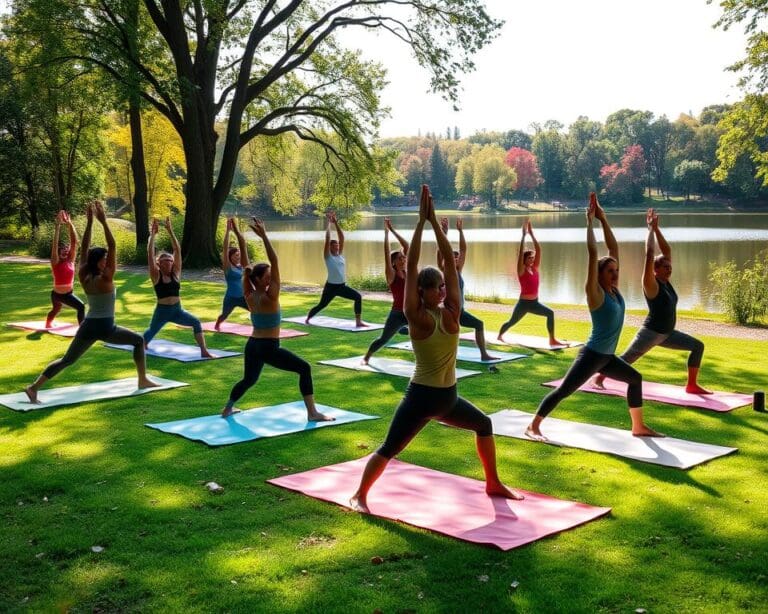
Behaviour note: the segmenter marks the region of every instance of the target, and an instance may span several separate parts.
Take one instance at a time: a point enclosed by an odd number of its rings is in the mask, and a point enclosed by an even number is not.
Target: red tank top
[[[392,310],[397,311],[403,311],[405,284],[405,279],[396,275],[394,280],[390,286],[389,285],[393,297]]]
[[[527,269],[519,278],[521,291],[521,295],[534,295],[538,297],[539,283],[539,272],[535,268],[532,273],[529,273]]]
[[[75,270],[74,265],[70,260],[64,260],[53,266],[52,269],[54,284],[58,286],[65,285],[72,285],[73,283]]]

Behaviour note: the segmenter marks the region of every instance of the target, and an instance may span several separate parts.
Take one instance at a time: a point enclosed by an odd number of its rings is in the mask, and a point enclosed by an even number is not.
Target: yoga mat
[[[309,324],[305,324],[306,316],[299,316],[284,318],[282,320],[312,326],[335,329],[350,332],[361,332],[377,330],[385,328],[383,324],[366,323],[366,327],[357,327],[354,320],[348,320],[329,316],[317,315],[311,319]]]
[[[521,490],[526,499],[519,501],[486,496],[484,482],[405,463],[393,459],[368,493],[368,504],[372,515],[399,521],[473,543],[492,545],[502,550],[509,550],[593,520],[610,512],[609,507],[596,507]],[[367,457],[355,460],[268,480],[272,484],[303,493],[311,497],[349,507],[349,499],[357,489]]]
[[[506,333],[501,341],[494,335],[485,333],[486,344],[499,345],[503,346],[510,345],[526,347],[531,349],[555,351],[583,345],[583,342],[573,341],[563,341],[561,345],[549,345],[549,338],[543,337]],[[460,338],[469,341],[475,341],[475,332],[461,333]]]
[[[295,401],[277,405],[252,409],[237,413],[225,419],[218,415],[208,416],[162,423],[150,423],[145,426],[169,433],[179,435],[188,439],[205,443],[210,446],[218,446],[244,442],[266,437],[271,437],[364,420],[377,419],[375,416],[346,411],[341,409],[318,404],[317,409],[323,414],[335,417],[336,421],[316,422],[308,422],[306,410],[303,401]]]
[[[13,322],[7,323],[7,325],[13,327],[31,331],[44,332],[48,332],[65,336],[74,336],[78,328],[78,324],[54,320],[52,327],[46,329],[45,321],[33,321]]]
[[[548,439],[547,443],[559,446],[577,448],[610,454],[649,463],[682,469],[686,469],[722,456],[736,452],[736,448],[726,447],[695,442],[669,437],[659,438],[633,437],[631,431],[564,420],[548,417],[542,423],[542,432]],[[533,418],[533,414],[515,410],[504,410],[489,415],[492,421],[494,434],[532,441],[525,434],[525,430]]]
[[[368,365],[361,364],[363,355],[340,359],[318,361],[320,364],[335,366],[360,371],[376,373],[381,373],[408,378],[412,377],[415,367],[415,363],[398,359],[393,359],[375,356],[371,358]],[[480,371],[476,371],[456,368],[456,379],[482,374]]]
[[[204,331],[232,334],[250,337],[254,328],[249,324],[243,324],[224,321],[217,332],[215,329],[215,322],[208,322],[201,324]],[[280,338],[283,339],[308,335],[309,333],[291,329],[280,328]]]
[[[196,345],[189,345],[166,340],[161,340],[155,339],[150,342],[146,351],[146,355],[176,360],[182,362],[191,362],[202,361],[241,355],[241,352],[237,352],[208,348],[209,353],[213,355],[213,359],[200,356],[200,348]],[[103,344],[110,348],[129,351],[133,351],[134,346],[108,343]]]
[[[31,404],[24,392],[0,395],[0,404],[17,411],[27,411],[52,407],[61,405],[76,404],[106,399],[140,395],[163,390],[185,386],[189,384],[150,375],[150,379],[161,386],[150,388],[138,389],[136,377],[105,381],[66,387],[43,389],[38,393],[39,404]]]
[[[476,347],[471,347],[458,345],[457,359],[463,361],[484,364],[492,364],[510,361],[528,357],[528,354],[521,354],[499,351],[489,352],[496,358],[493,360],[481,360],[480,355],[480,350]],[[400,349],[412,351],[413,347],[411,341],[406,341],[389,345],[390,348]]]
[[[690,394],[686,392],[684,387],[661,383],[648,382],[644,380],[642,386],[644,400],[653,401],[720,412],[726,412],[752,403],[752,395],[729,392],[714,392],[708,395]],[[626,396],[627,384],[609,379],[604,380],[605,390],[592,388],[591,379],[579,388],[580,391],[615,396]],[[562,379],[541,384],[544,386],[555,387],[561,383]]]

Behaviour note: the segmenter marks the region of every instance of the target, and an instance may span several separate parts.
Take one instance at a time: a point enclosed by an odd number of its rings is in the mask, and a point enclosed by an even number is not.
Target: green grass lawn
[[[509,552],[473,545],[401,524],[361,515],[266,484],[265,479],[365,456],[380,443],[407,383],[404,379],[316,365],[320,359],[363,354],[376,332],[349,334],[312,327],[310,335],[282,343],[312,363],[317,402],[376,415],[381,419],[213,449],[147,428],[143,424],[218,413],[242,370],[242,357],[192,364],[149,358],[150,373],[191,383],[188,387],[137,397],[20,413],[1,408],[0,431],[0,611],[283,612],[634,612],[637,607],[652,612],[765,612],[768,607],[768,444],[768,416],[745,408],[723,414],[652,403],[646,405],[647,423],[671,436],[740,448],[737,453],[684,472],[584,451],[498,437],[499,472],[509,485],[613,509],[610,516]],[[562,376],[577,352],[570,350],[499,365],[499,372],[459,381],[459,392],[489,413],[508,407],[533,412],[546,392],[538,383]],[[700,383],[721,390],[768,390],[767,342],[704,338],[707,347]],[[66,350],[68,339],[2,327],[2,393],[19,391]],[[399,455],[403,461],[482,480],[471,434],[432,423]],[[1,265],[2,322],[45,318],[51,276],[47,266]],[[53,387],[133,376],[130,354],[96,346],[46,387]],[[623,399],[577,393],[559,405],[554,417],[628,429],[629,420]],[[140,331],[147,327],[155,296],[145,276],[118,275],[118,323]],[[299,399],[296,377],[266,367],[260,380],[237,405],[245,409]],[[657,348],[636,364],[646,379],[683,384],[686,355]],[[184,282],[183,306],[206,321],[217,316],[224,285]],[[317,296],[283,294],[284,315],[304,314]],[[241,351],[246,339],[229,335],[208,335],[208,346]],[[585,339],[588,324],[558,321],[559,336]],[[364,318],[382,322],[389,310],[386,302],[365,302]],[[529,315],[515,331],[543,335],[543,320]],[[169,325],[159,337],[192,343],[192,334]],[[325,313],[351,318],[351,304],[337,298]],[[477,312],[493,331],[509,314]],[[225,487],[222,495],[210,494],[203,485],[212,479]],[[635,331],[627,326],[618,347],[625,348]]]

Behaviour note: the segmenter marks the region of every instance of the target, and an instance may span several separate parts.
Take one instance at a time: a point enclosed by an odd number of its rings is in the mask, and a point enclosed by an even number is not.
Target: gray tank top
[[[86,317],[87,319],[104,318],[114,318],[116,297],[116,289],[113,288],[113,291],[108,293],[86,293],[87,300],[89,308]]]

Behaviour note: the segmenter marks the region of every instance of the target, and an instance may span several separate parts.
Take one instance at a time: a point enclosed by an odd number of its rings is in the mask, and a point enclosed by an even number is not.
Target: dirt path
[[[768,341],[768,328],[748,327],[705,319],[680,318],[678,320],[678,328],[683,331],[695,335],[762,341]],[[205,270],[185,270],[183,276],[187,279],[224,284],[222,271],[218,267]],[[558,309],[555,315],[561,319],[570,321],[587,322],[591,321],[586,306],[582,308]],[[468,301],[466,303],[469,309],[506,313],[511,313],[513,306],[493,303],[484,303]],[[48,264],[47,260],[22,256],[4,256],[0,258],[0,263]],[[282,284],[285,292],[310,293],[320,293],[321,286],[295,285]],[[375,300],[390,301],[392,296],[386,293],[361,291],[362,296]],[[626,314],[625,324],[637,327],[641,325],[645,316]],[[133,265],[121,265],[119,269],[139,274],[146,274],[146,267]]]

